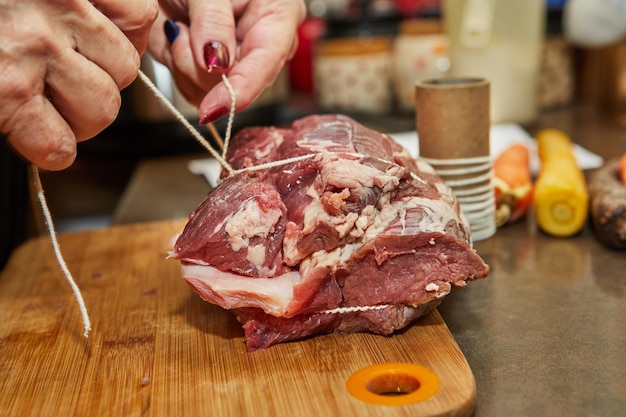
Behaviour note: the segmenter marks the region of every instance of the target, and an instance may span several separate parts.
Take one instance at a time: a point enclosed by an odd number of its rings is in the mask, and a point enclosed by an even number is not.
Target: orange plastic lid
[[[434,395],[440,387],[440,382],[437,375],[424,366],[407,363],[385,363],[371,366],[361,369],[350,376],[346,383],[346,387],[349,393],[354,397],[365,402],[372,404],[389,406],[408,405],[422,401]]]

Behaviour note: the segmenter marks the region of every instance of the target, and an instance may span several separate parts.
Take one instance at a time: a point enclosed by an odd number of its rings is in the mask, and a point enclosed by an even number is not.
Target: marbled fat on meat
[[[451,191],[426,163],[412,159],[408,152],[387,136],[369,129],[342,115],[314,115],[295,121],[291,128],[257,127],[244,129],[232,139],[226,159],[235,170],[308,154],[310,158],[268,169],[242,172],[230,177],[223,171],[223,181],[190,216],[189,221],[175,245],[173,256],[181,261],[183,276],[202,298],[232,311],[243,325],[248,350],[262,349],[278,343],[325,333],[370,332],[388,334],[404,327],[436,306],[451,289],[487,275],[489,268],[473,249],[468,225]]]

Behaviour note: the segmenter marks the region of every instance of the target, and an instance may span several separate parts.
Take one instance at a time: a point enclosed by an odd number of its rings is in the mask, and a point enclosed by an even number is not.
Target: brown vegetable
[[[624,186],[619,177],[619,160],[616,159],[608,162],[601,168],[592,173],[590,177],[589,186],[590,197],[591,203],[590,208],[592,220],[596,235],[599,241],[605,246],[616,249],[626,249],[626,186]]]

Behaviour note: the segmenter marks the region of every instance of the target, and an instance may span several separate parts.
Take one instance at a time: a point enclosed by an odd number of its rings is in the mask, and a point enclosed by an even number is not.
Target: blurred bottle
[[[545,30],[546,8],[545,0],[444,0],[443,14],[445,29],[448,35],[451,65],[450,74],[456,77],[465,77],[470,76],[487,78],[491,83],[491,113],[492,123],[509,122],[526,123],[531,122],[536,118],[538,107],[538,93],[541,58]]]

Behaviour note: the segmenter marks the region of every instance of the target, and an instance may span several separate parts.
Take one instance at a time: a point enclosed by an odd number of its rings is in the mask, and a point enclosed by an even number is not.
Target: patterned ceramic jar
[[[314,68],[316,101],[319,107],[324,109],[338,111],[359,111],[369,113],[385,113],[391,110],[393,95],[391,89],[391,73],[392,69],[391,60],[390,39],[383,37],[366,37],[364,38],[343,38],[327,39],[319,41],[316,48]]]
[[[393,81],[396,100],[399,109],[412,112],[415,108],[415,86],[416,82],[445,76],[450,66],[447,54],[447,38],[442,32],[442,24],[436,19],[414,19],[404,21],[400,24],[399,33],[393,43],[393,62],[394,66]]]

